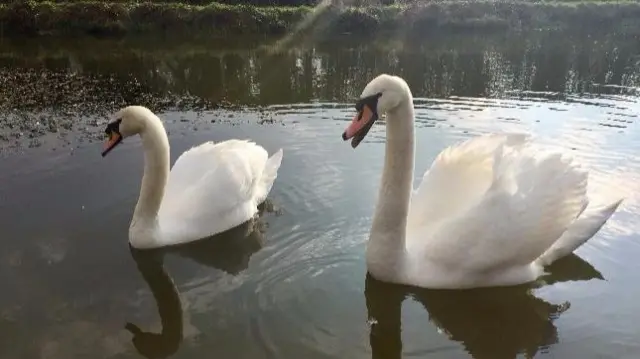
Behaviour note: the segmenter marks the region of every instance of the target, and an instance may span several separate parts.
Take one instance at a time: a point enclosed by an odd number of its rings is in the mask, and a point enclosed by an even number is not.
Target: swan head
[[[107,138],[102,155],[104,157],[113,149],[122,142],[123,139],[134,135],[142,133],[145,129],[150,118],[153,118],[153,114],[148,108],[141,106],[129,106],[120,110],[111,116],[111,118],[106,127],[105,132]]]
[[[352,138],[351,145],[355,149],[364,138],[380,115],[392,111],[404,101],[408,99],[409,88],[406,82],[400,77],[386,74],[381,74],[369,82],[356,102],[355,107],[357,112],[349,126],[347,127],[342,136],[345,141]]]

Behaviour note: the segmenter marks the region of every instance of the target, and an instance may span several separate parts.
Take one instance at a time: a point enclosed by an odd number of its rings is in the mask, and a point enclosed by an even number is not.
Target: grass
[[[490,32],[541,29],[617,32],[640,34],[640,1],[505,1],[501,0],[459,1],[446,0],[422,2],[408,2],[402,5],[358,7],[342,7],[330,6],[319,12],[308,6],[258,6],[211,3],[207,5],[190,5],[174,2],[118,2],[84,1],[53,2],[45,1],[18,1],[10,3],[0,3],[0,34],[4,36],[25,35],[78,35],[85,34],[105,36],[148,33],[163,34],[201,34],[221,36],[245,34],[283,34],[293,30],[299,22],[313,14],[311,29],[316,33],[329,36],[345,33],[367,35],[383,32],[393,32],[419,36],[436,31],[469,32],[486,31]]]
[[[83,2],[64,3],[42,2],[22,2],[0,6],[0,23],[4,35],[72,34],[116,35],[126,33],[164,32],[179,33],[203,32],[221,35],[243,33],[278,33],[284,31],[289,25],[302,18],[311,9],[303,7],[257,7],[238,5],[234,6],[215,3],[206,6],[190,5],[175,3],[133,3]]]

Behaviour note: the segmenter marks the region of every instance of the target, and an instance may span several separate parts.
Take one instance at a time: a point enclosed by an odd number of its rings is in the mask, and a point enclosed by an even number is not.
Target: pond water
[[[277,55],[267,52],[260,42],[204,43],[75,41],[7,42],[0,45],[0,65],[17,72],[32,69],[103,75],[125,84],[132,77],[158,92],[186,93],[216,101],[225,98],[249,106],[241,111],[167,111],[160,114],[170,133],[172,162],[188,147],[209,140],[250,137],[271,153],[283,147],[285,158],[261,219],[207,241],[169,251],[133,253],[127,245],[127,231],[142,175],[142,154],[139,140],[128,141],[102,159],[98,141],[32,148],[0,159],[0,358],[204,358],[507,358],[637,358],[640,353],[640,312],[634,298],[640,296],[640,246],[638,232],[640,201],[640,135],[638,131],[640,72],[639,43],[634,39],[559,36],[553,33],[483,38],[433,38],[418,44],[351,42],[297,46]],[[548,276],[533,286],[463,291],[427,291],[380,283],[366,276],[364,251],[382,167],[385,128],[378,125],[355,151],[340,136],[353,112],[353,101],[367,82],[380,72],[399,74],[406,79],[414,91],[417,123],[416,180],[443,148],[471,136],[492,131],[531,131],[544,143],[572,152],[590,171],[594,198],[623,194],[628,198],[600,232],[572,256],[553,265]]]

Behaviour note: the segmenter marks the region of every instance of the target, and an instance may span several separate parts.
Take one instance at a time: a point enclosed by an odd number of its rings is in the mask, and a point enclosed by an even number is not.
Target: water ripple
[[[293,357],[365,357],[368,352],[368,327],[363,293],[364,251],[376,198],[384,151],[385,120],[381,119],[371,130],[364,143],[355,151],[339,136],[354,114],[353,103],[314,103],[270,106],[270,114],[282,122],[282,126],[254,126],[249,123],[233,126],[218,125],[204,128],[196,134],[172,138],[172,149],[183,150],[195,143],[210,139],[218,140],[240,136],[252,138],[272,151],[279,147],[285,148],[285,158],[270,197],[280,214],[266,216],[265,240],[260,250],[251,256],[247,269],[233,276],[205,266],[190,267],[180,262],[176,265],[183,278],[177,281],[185,308],[200,336],[208,336],[205,342],[225,341],[227,332],[247,341],[242,344],[259,346],[258,351],[268,358]],[[541,143],[573,154],[591,173],[589,193],[595,201],[622,195],[627,197],[620,209],[594,238],[577,252],[602,273],[607,281],[592,281],[587,284],[561,283],[540,289],[541,295],[558,296],[559,301],[574,300],[579,304],[561,318],[563,335],[578,340],[594,335],[615,336],[626,342],[630,341],[634,316],[607,322],[606,332],[593,329],[608,317],[633,312],[633,302],[619,298],[640,292],[627,284],[636,281],[640,243],[637,239],[640,169],[640,139],[637,134],[638,98],[623,94],[578,97],[552,93],[511,93],[508,98],[451,97],[444,99],[416,98],[416,179],[420,178],[435,156],[446,146],[481,133],[511,130],[532,132]],[[103,194],[114,185],[108,171],[92,152],[85,157],[52,157],[48,163],[36,161],[15,169],[15,173],[39,179],[25,179],[23,183],[56,200],[56,210],[71,204],[80,208],[78,200],[65,196],[55,197],[72,183],[78,196],[86,196],[87,209],[81,217],[74,211],[75,226],[85,225],[78,218],[98,218],[110,227],[126,229],[133,203],[140,177],[124,175],[118,184],[132,190],[115,193],[105,200]],[[37,252],[11,250],[1,259],[14,278],[28,278],[19,262],[41,253],[58,269],[75,260],[85,265],[87,249],[80,251],[72,236],[52,236],[42,242],[30,241]],[[4,225],[14,225],[21,216],[44,218],[55,211],[43,207],[40,196],[33,195],[34,209],[20,214],[7,213]],[[405,339],[411,343],[423,343],[419,337],[433,328],[421,320],[419,328],[403,327]],[[141,157],[120,156],[119,170],[127,173],[140,170]],[[405,354],[418,356],[429,352],[448,351],[450,342],[434,342],[426,349],[407,349]],[[80,168],[82,178],[91,178],[91,186],[76,186],[72,180]],[[5,190],[9,205],[26,199]],[[424,308],[408,307],[407,316],[425,315]],[[4,173],[2,179],[18,183],[20,177]],[[4,315],[23,315],[9,307],[0,311]],[[255,122],[260,114],[249,111],[244,118]],[[97,240],[86,248],[105,245],[106,241]],[[78,303],[91,303],[92,298],[79,297]],[[205,114],[201,121],[209,124],[212,114]],[[86,280],[83,275],[70,278],[75,282]],[[13,279],[8,289],[23,282]],[[121,150],[139,149],[132,145]]]

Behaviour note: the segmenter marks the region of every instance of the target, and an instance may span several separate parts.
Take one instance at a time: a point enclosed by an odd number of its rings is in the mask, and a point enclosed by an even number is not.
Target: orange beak
[[[108,138],[106,142],[105,141],[104,149],[102,153],[102,157],[106,156],[110,151],[114,148],[122,141],[122,137],[119,133],[115,132],[111,132],[108,136]]]
[[[355,115],[351,122],[345,131],[345,139],[349,139],[356,135],[360,131],[373,119],[373,113],[368,105],[364,105],[364,106],[361,112],[355,114]]]
[[[362,110],[357,113],[349,125],[345,130],[342,136],[343,140],[352,139],[351,144],[353,148],[357,147],[360,142],[362,141],[369,131],[374,123],[378,118],[377,114],[371,110],[370,106],[365,104],[362,108]]]

